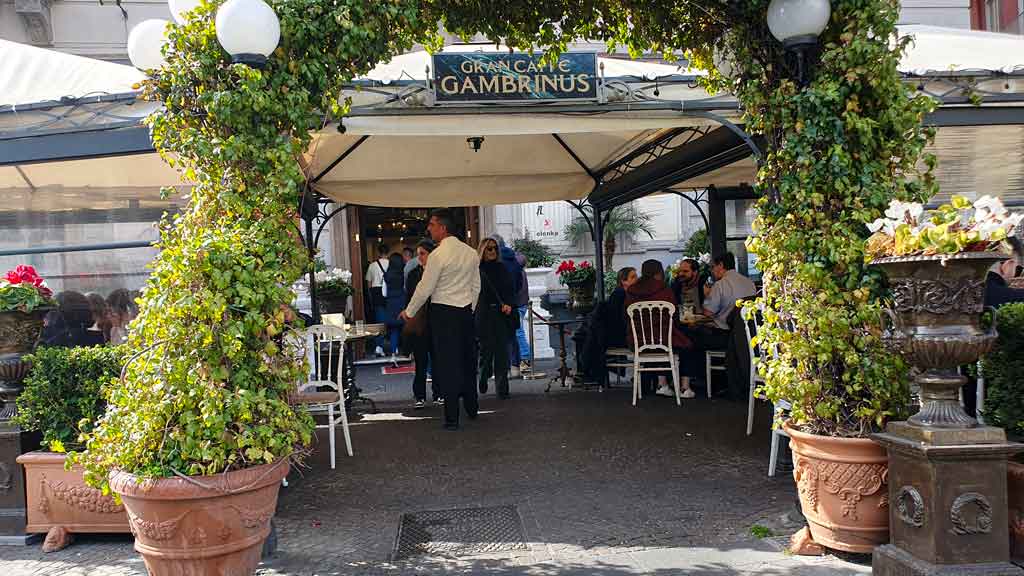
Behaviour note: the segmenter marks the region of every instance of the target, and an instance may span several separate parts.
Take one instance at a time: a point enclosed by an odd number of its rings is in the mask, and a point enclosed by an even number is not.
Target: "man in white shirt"
[[[738,301],[756,295],[756,288],[753,282],[735,270],[735,256],[728,252],[714,258],[712,273],[716,281],[713,286],[705,289],[704,314],[713,317],[716,328],[727,331],[730,329],[728,320]]]
[[[389,266],[388,253],[388,247],[384,244],[378,244],[376,248],[377,259],[369,264],[365,276],[369,289],[369,296],[374,315],[374,320],[379,323],[386,322],[386,301],[384,297],[384,276]],[[384,347],[386,340],[382,334],[375,339],[376,347],[375,352],[377,356],[385,356]],[[396,351],[389,351],[396,354]]]
[[[450,233],[455,230],[450,211],[438,209],[432,215],[427,229],[437,247],[430,255],[429,266],[424,267],[424,274],[401,317],[406,321],[420,313],[428,313],[432,345],[432,377],[439,382],[445,401],[445,429],[457,430],[459,426],[459,397],[469,418],[475,420],[478,410],[478,401],[475,381],[476,365],[475,327],[473,314],[479,294],[481,284],[478,252],[462,242]],[[422,308],[429,298],[430,303],[427,309]]]

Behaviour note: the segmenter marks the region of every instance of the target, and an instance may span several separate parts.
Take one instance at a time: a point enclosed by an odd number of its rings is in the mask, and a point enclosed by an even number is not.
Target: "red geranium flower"
[[[6,279],[12,284],[16,284],[27,283],[37,287],[41,285],[43,281],[32,266],[24,265],[18,265],[15,269],[7,272]]]

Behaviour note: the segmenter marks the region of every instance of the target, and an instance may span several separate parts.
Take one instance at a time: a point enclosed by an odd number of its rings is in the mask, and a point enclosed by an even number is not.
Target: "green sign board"
[[[560,100],[598,100],[597,53],[564,53],[554,62],[541,64],[541,54],[493,53],[471,52],[467,53],[441,53],[433,56],[435,103],[531,102]]]

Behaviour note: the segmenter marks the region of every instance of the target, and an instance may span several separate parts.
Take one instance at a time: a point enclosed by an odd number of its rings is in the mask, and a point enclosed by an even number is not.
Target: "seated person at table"
[[[617,272],[617,285],[609,296],[607,301],[608,313],[605,319],[605,348],[622,347],[627,346],[627,333],[629,329],[626,323],[625,310],[626,290],[638,281],[638,277],[634,267],[624,267]]]
[[[1012,236],[1005,239],[1012,249],[1010,258],[993,265],[986,278],[984,302],[986,306],[998,306],[1008,303],[1024,301],[1024,289],[1010,287],[1009,283],[1019,276],[1018,271],[1019,263],[1024,262],[1024,253],[1020,239]]]
[[[728,348],[730,339],[730,331],[729,320],[737,301],[756,295],[756,288],[753,282],[735,270],[735,257],[731,252],[714,257],[712,271],[715,282],[711,287],[704,287],[705,296],[703,306],[703,313],[713,319],[714,323],[701,333],[699,340],[703,350],[724,350]]]
[[[704,296],[702,285],[702,279],[699,273],[699,264],[695,259],[687,258],[680,263],[678,272],[672,283],[672,288],[678,305],[684,309],[690,308],[695,313],[699,313],[703,310]]]
[[[662,264],[656,260],[646,260],[641,267],[641,277],[625,291],[626,295],[625,304],[627,310],[630,305],[640,302],[661,301],[675,303],[675,296],[665,282],[665,273]],[[672,347],[676,349],[691,349],[693,345],[689,338],[681,331],[674,317],[665,319],[672,323]],[[674,391],[668,384],[666,374],[658,374],[658,387],[655,393],[662,396],[675,396]],[[690,377],[685,375],[681,377],[682,398],[694,398],[695,394],[690,387]],[[628,339],[632,342],[632,331],[627,313],[627,331]]]

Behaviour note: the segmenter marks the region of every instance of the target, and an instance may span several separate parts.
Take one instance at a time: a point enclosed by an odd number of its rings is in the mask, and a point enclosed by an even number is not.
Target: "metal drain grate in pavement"
[[[396,561],[422,555],[433,555],[454,557],[496,552],[527,549],[522,519],[514,505],[492,507],[455,509],[404,513],[401,518],[393,556]]]

